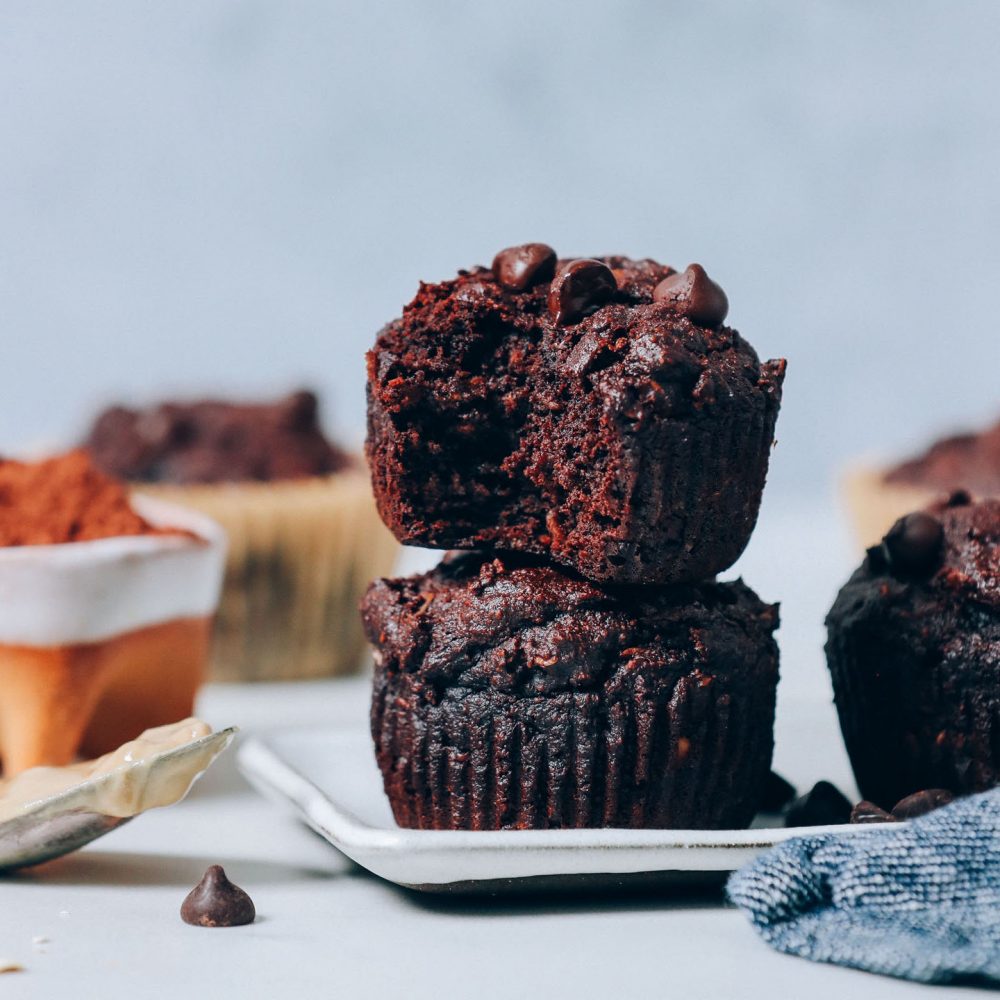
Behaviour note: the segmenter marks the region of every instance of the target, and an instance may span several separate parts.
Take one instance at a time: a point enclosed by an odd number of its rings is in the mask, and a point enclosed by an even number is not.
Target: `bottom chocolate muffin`
[[[778,607],[764,603],[743,583],[617,588],[599,586],[550,567],[513,557],[493,558],[471,553],[447,560],[427,575],[374,582],[362,605],[363,618],[376,660],[371,722],[378,762],[398,825],[429,829],[524,829],[570,827],[709,828],[746,827],[755,814],[770,770],[778,663]]]
[[[862,796],[887,809],[901,799],[923,788],[943,788],[955,793],[982,791],[1000,783],[1000,500],[972,503],[963,492],[944,503],[900,519],[842,588],[827,618],[828,638],[826,649],[843,735]]]

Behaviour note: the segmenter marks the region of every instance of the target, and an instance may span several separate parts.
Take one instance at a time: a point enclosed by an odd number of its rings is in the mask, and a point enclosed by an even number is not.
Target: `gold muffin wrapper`
[[[351,470],[327,477],[287,482],[213,485],[142,487],[142,493],[160,496],[201,511],[221,524],[229,536],[226,576],[213,641],[211,679],[219,681],[282,680],[336,676],[356,672],[364,663],[365,645],[357,606],[371,578],[391,573],[399,547],[377,514],[366,472]]]
[[[926,506],[945,492],[886,482],[883,471],[866,467],[849,470],[843,480],[843,492],[850,515],[856,540],[862,549],[879,544],[886,533],[897,519]]]

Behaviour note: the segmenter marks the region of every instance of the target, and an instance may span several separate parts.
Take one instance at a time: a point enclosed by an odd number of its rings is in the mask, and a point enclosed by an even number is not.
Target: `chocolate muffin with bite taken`
[[[745,584],[706,582],[676,586],[618,587],[595,583],[531,557],[471,552],[449,558],[428,574],[374,582],[363,603],[363,620],[377,659],[370,724],[386,791],[398,825],[426,829],[534,829],[579,827],[718,828],[747,826],[759,808],[769,774],[778,665],[776,606],[764,603]]]
[[[946,789],[957,794],[986,790],[1000,782],[1000,499],[976,500],[960,491],[949,498],[898,520],[841,590],[827,618],[828,638],[826,649],[843,734],[862,796],[885,808],[922,788]]]
[[[368,357],[368,456],[379,513],[401,542],[438,548],[487,549],[540,556],[592,580],[620,584],[663,584],[707,579],[731,565],[744,549],[756,521],[780,403],[785,361],[760,362],[753,348],[725,322],[729,302],[699,264],[678,273],[663,264],[617,256],[560,260],[553,248],[537,243],[504,249],[489,268],[476,267],[442,283],[422,284],[414,300],[381,331]]]

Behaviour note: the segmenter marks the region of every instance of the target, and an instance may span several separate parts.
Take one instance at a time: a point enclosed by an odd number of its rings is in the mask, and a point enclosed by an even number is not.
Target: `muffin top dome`
[[[211,400],[184,403],[170,402],[140,410],[115,405],[98,416],[85,442],[99,468],[132,482],[187,484],[289,480],[335,473],[350,463],[348,455],[326,439],[319,425],[317,397],[309,391],[300,391],[273,403],[241,403]]]
[[[907,587],[945,596],[950,594],[1000,610],[1000,499],[972,500],[968,493],[960,491],[922,511],[912,513],[896,522],[879,545],[869,549],[864,563],[852,579],[872,580],[889,578],[890,586],[886,594],[892,593],[897,587]]]
[[[778,626],[778,606],[765,603],[740,580],[729,583],[710,581],[679,586],[602,586],[531,557],[470,552],[449,556],[429,574],[373,582],[361,608],[371,642],[393,657],[382,664],[388,669],[418,674],[431,683],[445,687],[541,694],[597,688],[618,672],[658,664],[664,670],[686,670],[704,660],[715,669],[753,659],[748,650],[770,651],[770,636]],[[677,648],[690,646],[690,658],[682,657]]]
[[[496,353],[497,375],[509,383],[503,405],[508,416],[525,409],[525,392],[544,392],[543,372],[557,365],[592,388],[608,408],[634,428],[658,415],[677,416],[714,405],[717,396],[765,396],[776,409],[785,372],[785,360],[761,362],[752,346],[724,322],[729,310],[726,294],[697,263],[680,272],[650,259],[632,259],[618,255],[589,258],[560,258],[545,244],[527,244],[498,252],[491,268],[477,267],[459,272],[457,278],[434,284],[423,283],[400,317],[383,328],[369,360],[369,378],[389,412],[405,411],[428,395],[442,407],[454,401],[436,397],[454,390],[447,378],[456,371],[478,373],[485,357]],[[395,378],[397,370],[424,373],[417,382]],[[527,368],[526,377],[518,381],[511,373]]]

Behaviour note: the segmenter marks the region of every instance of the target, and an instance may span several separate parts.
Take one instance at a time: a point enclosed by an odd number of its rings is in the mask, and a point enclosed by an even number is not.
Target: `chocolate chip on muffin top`
[[[888,574],[894,580],[930,591],[950,592],[981,603],[1000,608],[1000,498],[974,502],[966,491],[959,491],[924,511],[914,512],[898,520],[886,535],[881,546],[869,550],[863,572],[873,576]]]

